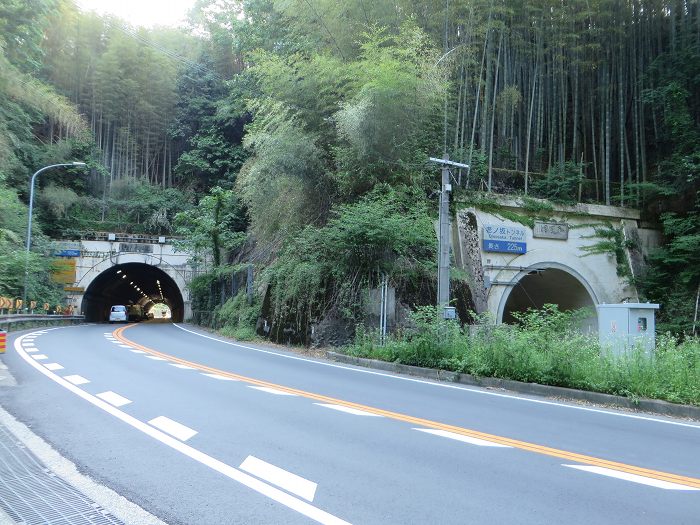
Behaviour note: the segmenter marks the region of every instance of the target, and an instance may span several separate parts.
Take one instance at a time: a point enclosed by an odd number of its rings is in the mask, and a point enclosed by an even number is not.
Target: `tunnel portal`
[[[503,311],[502,322],[507,323],[512,323],[516,322],[513,312],[524,312],[530,309],[540,309],[546,304],[556,304],[561,311],[576,310],[587,307],[592,309],[592,317],[587,323],[593,328],[595,324],[595,304],[589,292],[579,279],[570,273],[557,268],[533,269],[519,279],[512,289],[506,300]]]
[[[173,322],[182,322],[184,317],[184,303],[182,295],[175,281],[164,271],[154,266],[143,263],[126,263],[111,267],[98,275],[91,283],[85,292],[82,302],[82,312],[88,322],[107,322],[111,305],[123,305],[140,304],[146,312],[155,304],[164,303],[169,307]]]

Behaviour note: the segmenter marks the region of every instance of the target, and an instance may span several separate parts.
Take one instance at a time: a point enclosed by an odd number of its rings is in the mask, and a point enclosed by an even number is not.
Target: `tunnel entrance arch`
[[[95,277],[85,291],[82,301],[81,310],[87,321],[92,322],[107,322],[111,305],[122,305],[139,304],[146,312],[155,303],[164,303],[169,307],[173,322],[182,322],[184,318],[184,300],[179,287],[172,277],[158,267],[144,263],[134,262],[129,262],[112,266],[104,270]]]
[[[498,312],[498,322],[511,323],[515,322],[514,312],[524,312],[530,309],[540,309],[546,304],[555,304],[563,311],[587,308],[591,309],[591,317],[584,322],[583,328],[596,330],[596,315],[595,306],[598,302],[595,293],[587,281],[574,270],[562,264],[551,262],[534,264],[525,270],[520,272],[513,278],[501,299]]]

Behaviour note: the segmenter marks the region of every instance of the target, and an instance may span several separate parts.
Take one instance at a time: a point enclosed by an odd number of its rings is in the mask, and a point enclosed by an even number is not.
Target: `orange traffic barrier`
[[[5,353],[6,347],[6,333],[4,330],[0,329],[0,354]]]

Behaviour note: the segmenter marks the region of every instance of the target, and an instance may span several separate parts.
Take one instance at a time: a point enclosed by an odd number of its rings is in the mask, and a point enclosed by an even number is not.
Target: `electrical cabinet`
[[[615,353],[619,354],[635,347],[640,347],[651,353],[655,346],[655,311],[659,309],[659,305],[650,303],[622,303],[620,304],[601,304],[596,306],[598,317],[598,329],[601,346],[609,348]]]

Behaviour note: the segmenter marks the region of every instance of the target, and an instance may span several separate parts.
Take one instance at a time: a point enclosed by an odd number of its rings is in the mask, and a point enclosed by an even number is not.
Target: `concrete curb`
[[[461,373],[401,364],[351,356],[330,351],[326,351],[326,357],[333,361],[402,374],[440,381],[444,381],[487,388],[499,388],[523,394],[570,399],[603,405],[608,405],[637,411],[682,418],[700,420],[700,407],[688,405],[676,404],[661,400],[647,399],[633,399],[621,396],[534,383],[525,383],[517,381],[486,377],[479,377]]]

